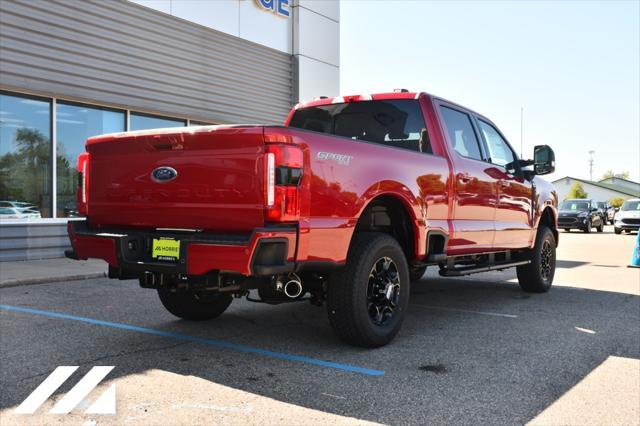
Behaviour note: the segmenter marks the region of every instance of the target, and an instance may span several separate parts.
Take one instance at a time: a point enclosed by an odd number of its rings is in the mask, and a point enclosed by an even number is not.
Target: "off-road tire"
[[[330,324],[338,337],[345,342],[352,345],[369,348],[380,347],[390,342],[400,329],[409,304],[410,278],[408,264],[404,253],[397,241],[387,233],[363,232],[354,235],[349,251],[346,266],[330,277],[327,289],[327,307]],[[377,325],[370,314],[370,300],[367,295],[371,288],[370,277],[376,264],[383,258],[389,258],[393,263],[399,279],[399,289],[393,314],[384,322]]]
[[[172,314],[183,319],[193,321],[201,321],[213,319],[219,316],[226,310],[233,300],[231,295],[225,294],[206,292],[182,291],[174,291],[167,289],[158,289],[158,295],[163,306]]]
[[[414,282],[420,280],[424,275],[426,271],[427,267],[428,266],[422,266],[420,267],[411,267],[409,270],[410,278],[411,282]]]
[[[552,231],[546,226],[539,227],[534,248],[530,252],[528,258],[531,263],[517,267],[517,275],[520,287],[524,292],[540,293],[547,292],[550,288],[552,284],[555,272],[556,258],[556,240]]]

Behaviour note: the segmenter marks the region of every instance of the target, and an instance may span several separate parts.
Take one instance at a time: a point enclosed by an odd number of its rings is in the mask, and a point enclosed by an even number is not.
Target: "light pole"
[[[594,160],[593,156],[595,153],[595,151],[594,150],[590,150],[589,152],[588,150],[589,156],[589,164],[590,180],[593,181],[593,168]]]

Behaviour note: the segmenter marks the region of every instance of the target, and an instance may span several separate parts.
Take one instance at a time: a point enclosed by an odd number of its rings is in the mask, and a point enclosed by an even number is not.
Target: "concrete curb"
[[[0,288],[5,288],[23,286],[43,284],[68,281],[76,281],[89,279],[102,278],[106,277],[106,272],[79,274],[62,276],[44,277],[38,277],[22,279],[18,279],[8,280],[0,282]]]

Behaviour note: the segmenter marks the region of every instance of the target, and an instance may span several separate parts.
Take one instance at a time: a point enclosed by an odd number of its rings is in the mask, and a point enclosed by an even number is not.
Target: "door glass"
[[[486,142],[489,153],[491,163],[504,167],[508,164],[513,163],[515,157],[512,151],[508,145],[496,130],[490,125],[481,120],[478,120],[479,126]]]
[[[121,111],[116,111],[81,105],[58,102],[56,111],[57,137],[57,166],[56,170],[57,198],[57,217],[78,217],[76,192],[77,184],[77,159],[79,154],[85,151],[85,141],[90,137],[106,133],[121,132],[125,130],[125,113]]]
[[[4,210],[0,213],[0,220],[9,219],[29,219],[51,217],[51,168],[51,104],[49,100],[1,94],[0,99],[0,201]]]
[[[460,155],[478,160],[482,160],[477,138],[472,125],[469,115],[447,107],[441,106],[440,109],[446,125],[450,141],[453,145],[453,147]]]

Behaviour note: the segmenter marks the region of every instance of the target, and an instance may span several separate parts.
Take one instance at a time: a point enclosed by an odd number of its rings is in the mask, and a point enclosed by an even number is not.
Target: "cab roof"
[[[323,96],[317,97],[309,101],[304,101],[300,102],[293,107],[295,109],[311,107],[341,103],[358,102],[376,100],[386,100],[409,99],[417,99],[425,92],[412,92],[402,89],[392,92],[372,94],[366,94],[346,95],[334,97],[327,97]]]

